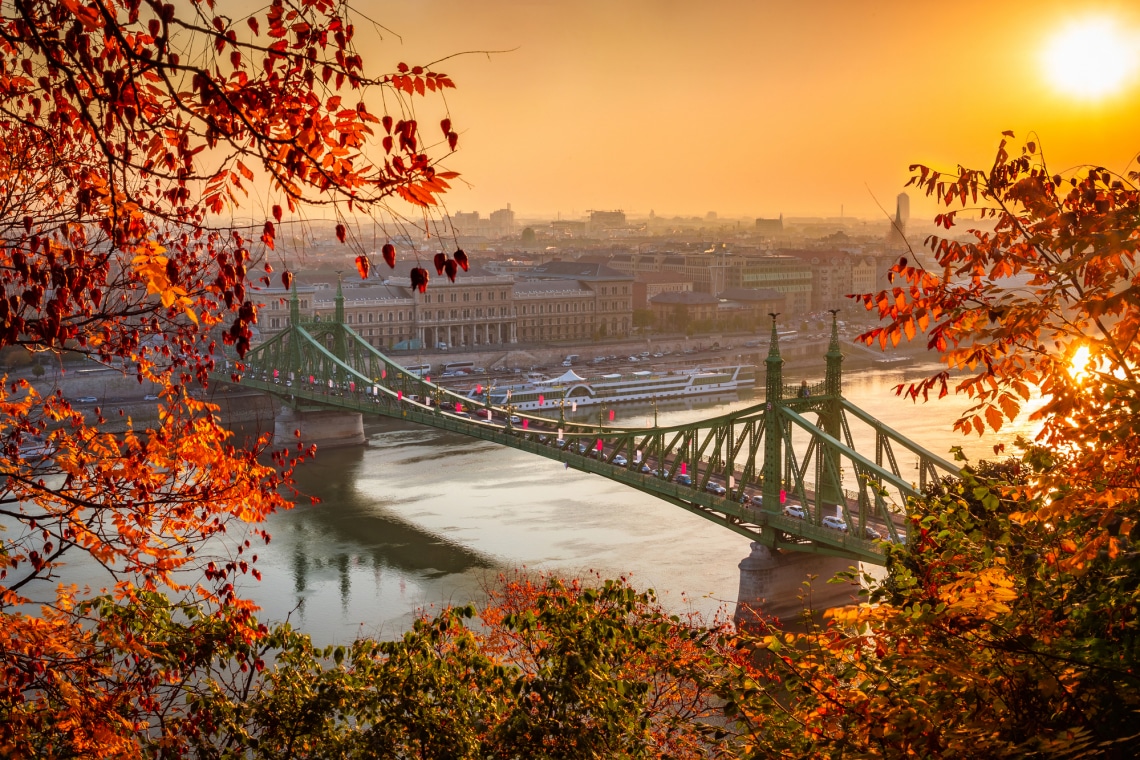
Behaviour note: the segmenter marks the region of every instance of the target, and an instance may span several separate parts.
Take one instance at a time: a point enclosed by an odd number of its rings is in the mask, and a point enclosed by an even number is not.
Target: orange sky
[[[501,54],[464,56],[439,65],[460,87],[448,96],[453,120],[461,131],[460,152],[448,161],[472,186],[451,192],[448,210],[489,212],[508,203],[522,216],[561,213],[564,218],[581,216],[586,209],[623,208],[628,214],[691,215],[714,211],[723,216],[821,215],[880,216],[874,197],[891,209],[913,163],[986,165],[1004,129],[1013,129],[1020,138],[1035,130],[1054,170],[1092,161],[1122,171],[1139,148],[1140,83],[1134,80],[1116,95],[1094,104],[1059,95],[1045,79],[1039,55],[1050,35],[1070,20],[1094,12],[1111,15],[1134,41],[1140,39],[1140,10],[1135,3],[996,0],[958,2],[817,0],[762,2],[751,0],[418,0],[361,9],[391,30],[381,45],[368,42],[367,21],[358,17],[358,41],[366,58],[380,64],[424,62],[465,50],[514,50]],[[911,194],[916,216],[931,213]]]

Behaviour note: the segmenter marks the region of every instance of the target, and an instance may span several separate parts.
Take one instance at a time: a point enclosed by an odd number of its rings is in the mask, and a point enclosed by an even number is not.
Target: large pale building
[[[385,279],[347,279],[338,285],[344,299],[345,322],[377,349],[387,350],[424,347],[471,348],[529,342],[559,342],[628,335],[632,327],[632,277],[596,263],[554,262],[528,269],[524,278],[493,272],[474,263],[452,283],[446,277],[436,276],[429,263],[405,257],[393,271],[382,267],[373,271]],[[263,340],[287,328],[291,293],[278,288],[256,290],[259,307],[258,330]],[[335,316],[337,281],[308,282],[296,288],[302,320],[331,319]],[[415,266],[426,266],[432,277],[425,293],[411,288],[410,270]]]

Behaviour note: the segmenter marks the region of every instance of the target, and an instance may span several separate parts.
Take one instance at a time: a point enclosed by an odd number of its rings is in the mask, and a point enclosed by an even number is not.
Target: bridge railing
[[[826,391],[825,381],[820,381],[806,386],[800,385],[783,385],[781,389],[781,396],[782,400],[787,400],[799,398],[812,398],[824,395]]]

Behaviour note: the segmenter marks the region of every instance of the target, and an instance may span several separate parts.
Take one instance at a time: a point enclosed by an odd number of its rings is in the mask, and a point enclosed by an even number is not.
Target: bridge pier
[[[274,445],[291,445],[301,441],[306,447],[314,443],[320,448],[325,448],[360,445],[366,442],[364,437],[362,413],[329,409],[299,410],[285,407],[275,415],[274,428]],[[300,439],[295,434],[296,430],[300,430]]]
[[[838,573],[857,565],[856,560],[800,552],[775,550],[756,542],[751,542],[751,554],[739,563],[740,583],[734,621],[739,628],[747,628],[756,622],[759,616],[775,618],[789,627],[800,622],[806,605],[810,605],[815,614],[829,608],[851,604],[856,600],[859,586],[853,583],[831,584],[827,582]],[[815,576],[809,589],[804,583],[810,576]]]

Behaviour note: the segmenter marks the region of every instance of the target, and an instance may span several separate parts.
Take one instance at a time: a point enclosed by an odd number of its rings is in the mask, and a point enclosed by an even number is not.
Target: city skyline
[[[461,135],[459,152],[445,163],[462,175],[445,199],[449,211],[491,211],[511,203],[520,217],[576,216],[588,209],[624,209],[629,215],[692,216],[712,211],[731,217],[817,216],[889,219],[913,164],[988,166],[1004,130],[1014,130],[1018,141],[1034,136],[1058,171],[1087,160],[1124,172],[1137,149],[1129,127],[1140,113],[1133,53],[1140,48],[1140,13],[1121,2],[1075,8],[1063,2],[957,3],[952,11],[932,4],[823,2],[808,7],[734,2],[695,5],[637,0],[619,5],[583,0],[559,4],[430,0],[383,9],[383,60],[425,63],[469,50],[505,52],[449,58],[435,66],[455,78],[459,90],[448,95],[450,114]],[[1123,77],[1097,100],[1073,92],[1071,83],[1051,81],[1047,55],[1087,59],[1097,48],[1062,32],[1090,20],[1107,19],[1128,47],[1129,58],[1103,64]],[[931,204],[911,193],[915,219],[932,216]],[[360,45],[372,33],[358,22]]]

